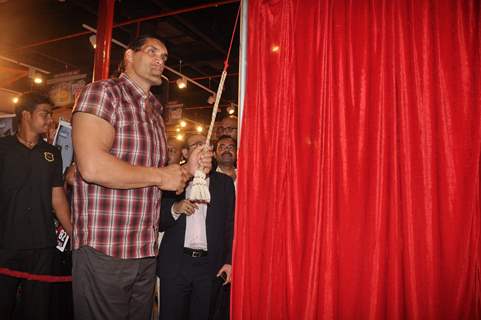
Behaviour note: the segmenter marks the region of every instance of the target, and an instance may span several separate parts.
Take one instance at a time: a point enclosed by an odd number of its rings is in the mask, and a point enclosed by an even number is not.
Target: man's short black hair
[[[165,45],[162,40],[161,40],[155,35],[149,34],[145,34],[139,36],[134,39],[128,44],[128,48],[126,50],[130,49],[134,51],[138,51],[141,50],[142,46],[146,43],[148,39],[154,39],[160,42]]]
[[[52,106],[53,104],[49,97],[39,92],[33,91],[22,94],[19,98],[15,111],[16,117],[19,124],[22,119],[22,111],[26,111],[30,113],[34,112],[37,107],[42,104],[48,104]]]
[[[130,42],[124,52],[130,49],[136,52],[141,50],[143,45],[147,42],[148,39],[154,39],[160,41],[165,47],[165,43],[161,40],[155,35],[149,34],[145,34],[137,37]],[[122,58],[118,66],[117,71],[117,76],[120,76],[121,73],[125,72],[125,66],[124,55],[122,55]]]

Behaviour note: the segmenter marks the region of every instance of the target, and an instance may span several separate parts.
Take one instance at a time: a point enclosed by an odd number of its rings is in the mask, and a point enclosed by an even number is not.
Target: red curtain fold
[[[239,161],[232,309],[232,319],[480,319],[480,176],[481,124],[480,40],[481,6],[479,1],[370,0],[366,1],[249,0],[247,85]]]

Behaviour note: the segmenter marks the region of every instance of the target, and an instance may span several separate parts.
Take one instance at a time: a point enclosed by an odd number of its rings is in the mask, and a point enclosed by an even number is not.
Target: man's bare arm
[[[52,187],[52,206],[55,212],[57,218],[67,233],[71,237],[72,235],[72,230],[73,228],[71,223],[70,214],[70,210],[68,202],[63,187]]]
[[[107,188],[125,189],[138,188],[152,186],[157,186],[165,190],[171,190],[175,191],[184,187],[187,178],[179,165],[173,165],[162,168],[135,166],[117,158],[110,154],[110,150],[113,144],[115,132],[113,127],[106,121],[94,115],[82,112],[78,112],[73,115],[73,142],[76,158],[77,167],[83,179],[88,182],[98,184]]]

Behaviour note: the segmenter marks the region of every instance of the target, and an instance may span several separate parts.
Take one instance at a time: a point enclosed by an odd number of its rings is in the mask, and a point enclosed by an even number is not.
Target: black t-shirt
[[[51,247],[56,246],[56,238],[54,222],[52,212],[52,187],[63,186],[61,154],[59,150],[40,139],[38,143],[33,149],[29,149],[18,141],[15,135],[8,137],[0,138],[0,249],[31,249]]]

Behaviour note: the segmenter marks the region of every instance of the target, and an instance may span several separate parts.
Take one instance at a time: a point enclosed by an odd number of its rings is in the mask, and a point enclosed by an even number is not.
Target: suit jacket
[[[235,200],[235,190],[232,178],[224,174],[216,172],[210,172],[209,190],[211,195],[211,201],[207,208],[206,225],[209,271],[214,278],[220,268],[225,264],[231,264],[232,254],[233,228]],[[165,192],[163,196],[161,209],[160,230],[165,232],[160,246],[157,264],[157,273],[160,278],[164,278],[175,277],[181,266],[185,238],[186,222],[186,215],[182,213],[176,221],[171,214],[171,208],[175,201],[179,201],[185,198],[185,194],[178,196],[171,192]]]

